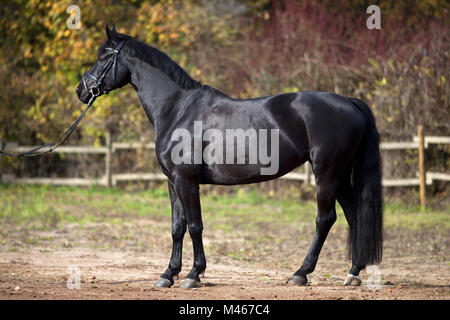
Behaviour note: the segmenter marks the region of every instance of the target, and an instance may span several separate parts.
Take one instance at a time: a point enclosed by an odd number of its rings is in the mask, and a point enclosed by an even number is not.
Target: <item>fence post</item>
[[[311,167],[308,161],[307,163],[306,161],[305,166],[305,183],[307,186],[311,185]]]
[[[426,174],[424,160],[425,155],[424,152],[424,141],[423,126],[419,124],[418,128],[419,150],[418,148],[419,164],[419,173],[420,185],[419,189],[420,197],[420,204],[422,209],[425,209],[426,203]]]
[[[112,186],[112,170],[111,166],[112,154],[112,144],[111,133],[109,129],[106,132],[106,145],[105,166],[105,174],[107,188]]]

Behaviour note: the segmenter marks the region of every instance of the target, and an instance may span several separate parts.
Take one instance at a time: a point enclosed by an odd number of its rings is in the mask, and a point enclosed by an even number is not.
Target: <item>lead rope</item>
[[[51,152],[62,145],[71,135],[95,100],[96,96],[92,94],[90,99],[86,107],[82,113],[72,125],[62,134],[58,138],[53,141],[32,149],[28,151],[20,153],[8,153],[0,150],[0,155],[4,156],[13,157],[30,157],[39,155]],[[45,148],[49,148],[48,150],[42,151],[38,151]]]

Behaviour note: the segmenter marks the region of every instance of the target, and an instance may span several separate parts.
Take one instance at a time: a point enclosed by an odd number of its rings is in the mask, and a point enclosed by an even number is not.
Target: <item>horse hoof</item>
[[[362,281],[361,277],[358,274],[357,276],[350,274],[348,274],[344,282],[344,286],[360,286]]]
[[[154,287],[161,287],[168,288],[172,286],[172,284],[170,280],[164,278],[160,278],[154,285]]]
[[[200,281],[193,279],[187,278],[183,280],[180,286],[180,288],[187,288],[187,289],[199,287],[198,286],[200,282]]]
[[[300,286],[305,286],[307,284],[307,280],[306,276],[300,275],[295,275],[289,280],[289,284],[291,285]]]

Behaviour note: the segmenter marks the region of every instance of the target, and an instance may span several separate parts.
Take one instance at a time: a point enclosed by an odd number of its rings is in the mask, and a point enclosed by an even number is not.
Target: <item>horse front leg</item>
[[[349,286],[360,286],[362,281],[361,277],[359,275],[360,271],[366,267],[357,263],[357,258],[354,251],[352,249],[355,245],[353,242],[355,238],[356,230],[357,226],[355,202],[354,191],[350,183],[350,172],[340,181],[337,192],[337,199],[343,210],[347,221],[349,225],[349,230],[348,249],[352,259],[352,265],[351,269],[349,273],[344,281],[344,285]]]
[[[200,282],[199,275],[205,271],[206,267],[206,260],[203,246],[202,237],[203,225],[202,221],[199,191],[199,185],[191,182],[183,181],[175,181],[175,190],[179,199],[185,215],[188,228],[193,244],[194,258],[193,267],[181,284],[180,288],[192,288],[197,287]]]
[[[171,202],[172,214],[172,236],[173,244],[171,258],[167,270],[162,274],[160,279],[156,282],[154,286],[159,287],[171,287],[174,283],[173,277],[177,275],[181,271],[182,265],[182,252],[183,240],[186,230],[186,221],[182,206],[178,197],[171,183],[169,181],[168,185]]]

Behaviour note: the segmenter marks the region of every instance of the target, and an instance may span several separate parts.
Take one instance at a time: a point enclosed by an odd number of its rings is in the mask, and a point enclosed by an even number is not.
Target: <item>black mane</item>
[[[137,57],[150,64],[165,74],[180,87],[183,89],[193,89],[201,87],[201,83],[191,78],[187,72],[180,66],[164,53],[157,49],[127,35],[116,33],[116,36],[122,40],[128,40],[123,50],[129,51],[130,54]]]

